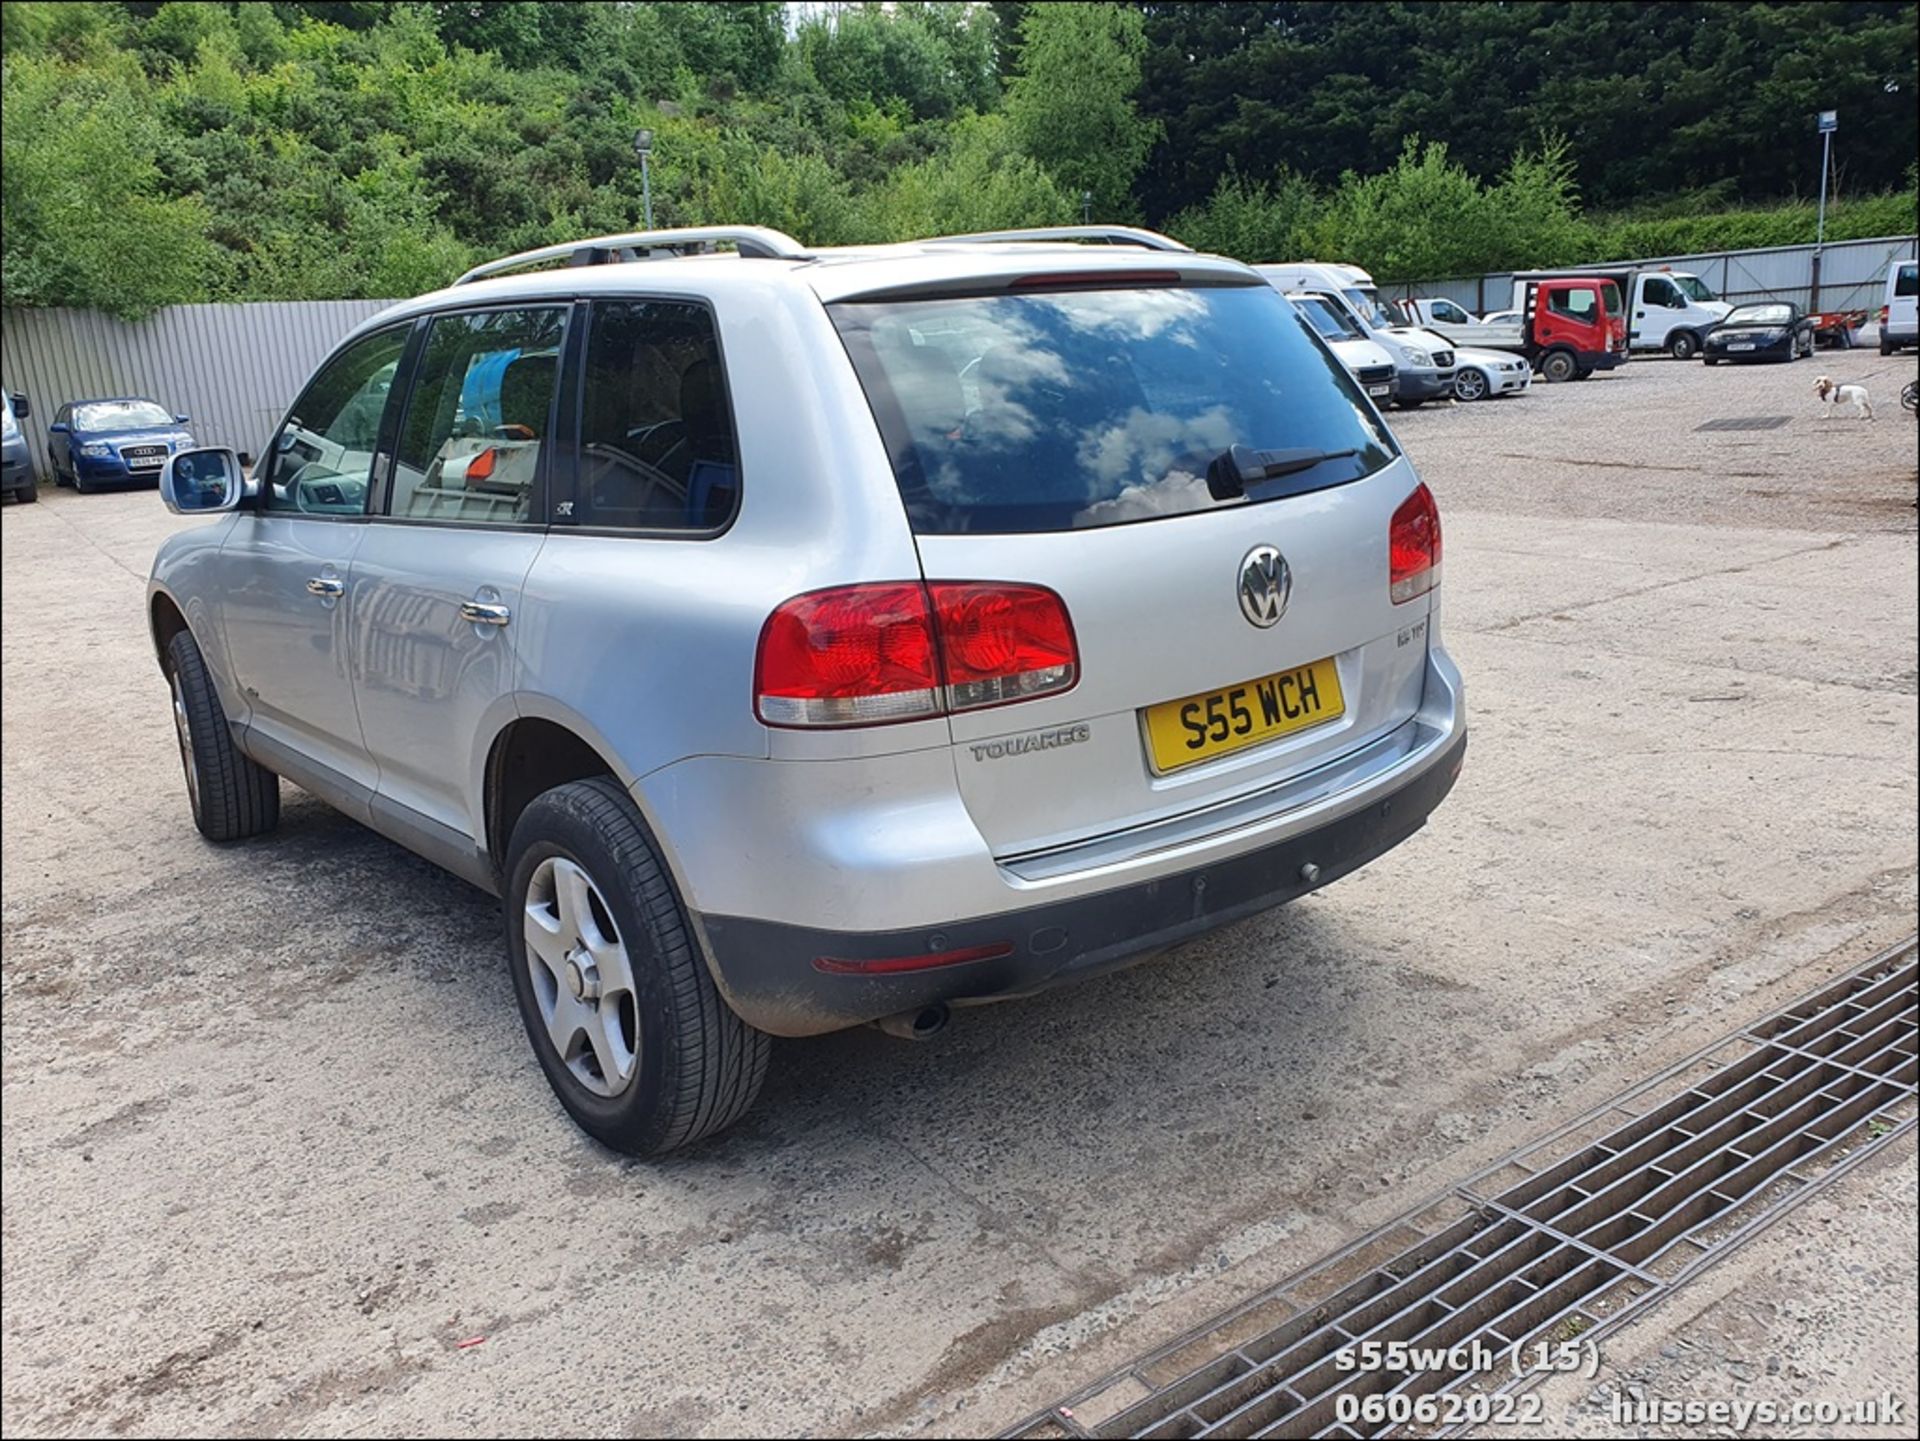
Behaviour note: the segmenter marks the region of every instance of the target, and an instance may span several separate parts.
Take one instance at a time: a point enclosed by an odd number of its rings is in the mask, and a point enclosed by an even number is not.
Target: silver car
[[[956,1006],[1004,999],[1097,973],[1326,885],[1413,834],[1455,782],[1466,743],[1461,678],[1438,638],[1441,532],[1434,500],[1349,374],[1280,296],[1249,268],[1142,234],[1104,245],[965,238],[818,252],[770,230],[718,228],[602,238],[508,258],[365,323],[318,369],[249,477],[232,451],[202,448],[170,459],[161,491],[174,509],[215,519],[169,538],[152,567],[150,618],[199,831],[224,843],[273,829],[282,776],[503,900],[510,971],[533,1049],[563,1105],[591,1135],[621,1150],[658,1154],[738,1119],[763,1083],[770,1041],[872,1022],[904,1036],[931,1034]]]

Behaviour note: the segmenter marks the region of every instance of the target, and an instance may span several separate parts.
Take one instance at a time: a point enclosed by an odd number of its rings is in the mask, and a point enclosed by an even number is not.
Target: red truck
[[[1624,298],[1632,289],[1634,271],[1604,273],[1528,272],[1514,275],[1515,299],[1522,325],[1522,351],[1547,381],[1586,379],[1596,370],[1609,370],[1627,362],[1629,338]]]
[[[1514,277],[1514,311],[1476,320],[1451,301],[1440,299],[1410,299],[1405,305],[1414,323],[1434,331],[1459,346],[1518,352],[1550,382],[1586,378],[1598,369],[1611,369],[1627,361],[1630,340],[1623,297],[1632,292],[1632,272],[1542,272],[1522,273]]]

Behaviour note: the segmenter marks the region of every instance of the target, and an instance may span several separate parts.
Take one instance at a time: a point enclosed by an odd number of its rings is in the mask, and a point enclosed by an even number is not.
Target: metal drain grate
[[[1759,416],[1715,419],[1695,427],[1695,433],[1715,431],[1754,431],[1775,429],[1787,425],[1791,417],[1785,416]]]
[[[1013,1437],[1372,1436],[1395,1428],[1339,1424],[1340,1398],[1518,1390],[1507,1359],[1514,1344],[1599,1336],[1710,1264],[1825,1180],[1914,1128],[1916,1112],[1916,949],[1911,938],[1851,974],[1700,1052],[1297,1276],[1013,1428]],[[1341,1370],[1335,1358],[1355,1343],[1396,1341],[1434,1353],[1450,1347],[1461,1369]],[[1474,1342],[1499,1359],[1492,1369],[1465,1369]]]

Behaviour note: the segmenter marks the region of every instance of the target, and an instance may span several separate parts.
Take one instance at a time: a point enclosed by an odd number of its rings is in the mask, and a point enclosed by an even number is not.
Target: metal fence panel
[[[34,413],[25,424],[44,468],[46,426],[59,406],[80,399],[129,395],[145,396],[188,416],[197,441],[257,453],[311,371],[354,326],[394,302],[377,300],[188,305],[165,308],[138,322],[123,322],[98,312],[70,309],[7,309],[0,317],[0,384],[29,395]]]
[[[1671,255],[1616,262],[1641,268],[1666,266],[1700,275],[1722,299],[1734,304],[1764,299],[1790,300],[1812,309],[1812,259],[1816,247],[1809,245]],[[1881,304],[1887,267],[1896,259],[1912,259],[1917,254],[1915,235],[1830,243],[1823,248],[1819,305],[1822,310],[1877,310]],[[1512,285],[1510,272],[1407,282],[1382,287],[1396,297],[1447,298],[1478,314],[1510,307]]]

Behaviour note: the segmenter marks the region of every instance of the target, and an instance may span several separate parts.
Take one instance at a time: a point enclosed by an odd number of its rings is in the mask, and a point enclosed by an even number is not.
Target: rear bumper
[[[724,915],[694,916],[718,982],[737,1014],[761,1030],[791,1036],[823,1033],[939,1002],[966,1003],[1009,998],[1097,974],[1313,891],[1378,857],[1415,833],[1452,788],[1465,756],[1464,722],[1432,733],[1431,743],[1355,809],[1272,842],[1176,871],[1034,906],[911,929],[846,931]],[[859,974],[862,964],[985,949],[993,954],[919,970]]]

